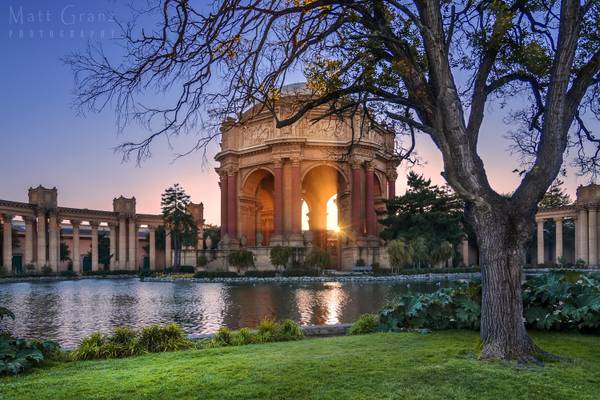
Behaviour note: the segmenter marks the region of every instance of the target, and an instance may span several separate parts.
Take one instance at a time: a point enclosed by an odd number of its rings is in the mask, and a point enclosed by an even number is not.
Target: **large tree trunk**
[[[540,351],[527,334],[523,317],[522,285],[523,268],[525,260],[525,247],[533,232],[533,217],[512,214],[506,203],[492,206],[483,206],[472,208],[471,219],[477,234],[480,256],[480,262],[482,273],[482,288],[481,321],[480,333],[483,347],[481,357],[485,359],[509,359],[525,361],[534,359],[536,353]]]

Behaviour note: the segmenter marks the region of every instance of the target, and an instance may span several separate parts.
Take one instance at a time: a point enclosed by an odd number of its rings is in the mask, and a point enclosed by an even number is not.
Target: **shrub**
[[[202,254],[197,257],[197,264],[199,267],[203,267],[207,265],[208,263],[208,258],[203,254]]]
[[[305,258],[305,266],[307,267],[316,269],[318,271],[331,265],[331,258],[329,252],[326,250],[318,248],[313,248],[308,253]]]
[[[59,345],[55,342],[51,341],[36,341],[16,338],[6,332],[0,333],[0,375],[17,374],[43,362],[45,359],[45,353],[48,354],[58,349]]]
[[[179,267],[179,272],[182,273],[194,273],[195,271],[195,267],[190,265],[183,265]]]
[[[74,277],[78,275],[73,271],[71,270],[64,270],[66,271],[61,271],[59,275],[63,277]]]
[[[139,341],[142,348],[149,352],[163,352],[174,351],[189,348],[191,344],[181,326],[174,323],[172,323],[165,326],[158,325],[154,325],[143,328],[139,334]]]
[[[88,360],[105,358],[107,357],[106,353],[105,348],[106,339],[104,335],[98,332],[96,332],[84,338],[83,338],[81,342],[77,347],[71,354],[72,359],[77,360]]]
[[[319,271],[315,269],[297,268],[294,268],[283,271],[281,275],[285,277],[294,277],[313,276],[317,276],[319,275]]]
[[[13,374],[17,374],[43,362],[44,360],[53,358],[56,353],[59,353],[60,346],[55,341],[37,340],[30,340],[15,338],[8,332],[0,331],[0,375]],[[0,306],[0,321],[7,318],[15,320],[15,315],[9,309]]]
[[[348,332],[349,335],[355,335],[373,333],[377,331],[379,324],[379,317],[374,314],[362,314],[357,321],[353,323]]]
[[[277,271],[264,271],[253,270],[249,271],[246,271],[244,275],[246,277],[254,277],[261,278],[274,277],[277,275]]]
[[[366,263],[364,259],[360,258],[356,260],[355,265],[355,266],[359,267],[363,267],[366,266]]]
[[[244,345],[256,343],[256,335],[248,328],[242,328],[238,331],[232,333],[230,343],[236,346],[240,345]]]
[[[199,271],[194,274],[194,278],[198,278],[200,279],[205,278],[209,279],[214,278],[233,278],[240,277],[240,276],[237,272],[229,271]]]
[[[170,324],[165,326],[157,325],[152,325],[137,331],[129,328],[119,327],[115,328],[112,335],[105,335],[97,332],[85,337],[71,355],[73,360],[85,360],[109,358],[121,358],[148,353],[174,351],[189,348],[193,344],[187,338],[182,328],[176,324]]]
[[[41,269],[41,275],[45,275],[46,276],[50,275],[54,275],[54,272],[50,266],[44,265]]]
[[[286,341],[297,340],[302,339],[304,335],[301,327],[297,323],[293,321],[288,319],[283,321],[278,324],[277,331],[278,331],[277,336],[278,341]]]
[[[270,260],[271,264],[277,268],[285,269],[293,252],[291,247],[277,245],[270,249]]]
[[[212,339],[212,342],[215,347],[226,346],[232,345],[232,333],[230,329],[226,327],[221,327],[215,334]]]
[[[2,265],[0,265],[0,277],[8,276],[7,275],[8,273],[6,268]]]
[[[244,249],[233,251],[228,255],[228,263],[233,267],[237,268],[239,274],[242,269],[247,269],[254,266],[254,256],[252,252]]]
[[[597,332],[600,328],[600,282],[596,279],[574,272],[552,272],[529,280],[524,284],[523,293],[524,316],[527,327],[543,330],[577,330],[585,332]],[[386,330],[419,329],[478,329],[480,320],[481,286],[477,283],[469,283],[453,288],[445,288],[429,294],[408,294],[402,296],[392,304],[383,308],[379,314],[381,327]]]

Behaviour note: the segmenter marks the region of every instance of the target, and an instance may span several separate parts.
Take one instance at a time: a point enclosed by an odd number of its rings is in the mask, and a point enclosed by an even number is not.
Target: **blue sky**
[[[99,42],[110,48],[118,29],[111,16],[126,20],[129,14],[128,1],[107,0],[87,1],[64,0],[42,1],[26,1],[8,0],[0,6],[2,17],[0,40],[3,55],[1,64],[0,129],[0,198],[26,202],[27,188],[40,184],[59,188],[59,202],[62,206],[111,209],[113,196],[136,196],[139,212],[159,212],[160,192],[177,181],[185,188],[195,202],[204,201],[207,222],[218,223],[220,201],[214,165],[203,165],[201,154],[196,153],[174,162],[174,154],[187,150],[194,142],[193,135],[174,140],[172,150],[165,140],[159,140],[153,148],[153,157],[138,167],[134,162],[122,163],[120,154],[115,154],[113,148],[123,141],[141,137],[145,134],[143,128],[133,125],[118,137],[113,111],[108,110],[100,114],[78,115],[72,104],[73,77],[71,71],[61,60],[66,54],[84,49],[88,41]],[[503,137],[505,129],[502,124],[503,112],[498,106],[487,110],[480,148],[492,185],[499,191],[510,192],[519,181],[511,171],[518,165],[506,150],[508,144]],[[418,151],[428,165],[416,169],[440,183],[442,166],[439,154],[427,137],[419,139]],[[571,174],[566,179],[567,188],[573,194],[577,185],[588,180]],[[403,192],[405,169],[401,168],[397,191]],[[208,155],[211,160],[216,148],[212,147]]]

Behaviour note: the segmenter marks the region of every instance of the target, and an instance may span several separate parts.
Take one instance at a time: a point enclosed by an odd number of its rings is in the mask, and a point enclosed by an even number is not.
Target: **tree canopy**
[[[432,184],[430,179],[411,171],[407,177],[407,189],[405,194],[389,200],[387,204],[387,211],[384,218],[379,220],[385,228],[380,235],[386,240],[401,239],[408,241],[421,237],[434,248],[445,241],[455,245],[466,235],[463,228],[464,212],[464,202],[450,190],[446,187],[442,187]]]

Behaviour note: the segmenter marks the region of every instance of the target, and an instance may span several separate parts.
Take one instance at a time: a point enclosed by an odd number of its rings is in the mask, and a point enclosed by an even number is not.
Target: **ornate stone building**
[[[87,253],[91,252],[90,269],[95,272],[100,269],[98,258],[98,247],[99,233],[108,235],[109,240],[110,270],[137,270],[145,267],[153,270],[171,266],[172,260],[172,251],[169,230],[165,229],[164,251],[157,252],[156,230],[164,223],[161,215],[142,214],[136,213],[136,199],[121,196],[113,200],[113,211],[92,210],[85,208],[68,208],[58,206],[58,194],[56,188],[49,189],[40,186],[29,189],[29,201],[25,203],[5,200],[0,200],[0,214],[3,224],[2,264],[9,269],[19,269],[29,265],[39,272],[46,266],[57,272],[67,269],[67,265],[60,260],[60,245],[61,241],[68,245],[71,256],[73,272],[83,273]],[[203,203],[196,204],[191,203],[188,208],[196,223],[202,239],[203,222]],[[18,243],[13,243],[13,229],[20,224],[24,224],[24,233],[15,235]],[[200,250],[204,245],[199,241]],[[191,258],[195,264],[196,256]]]
[[[245,113],[241,121],[227,121],[222,128],[221,151],[214,157],[219,164],[216,170],[220,177],[221,199],[221,230],[224,250],[245,246],[254,252],[260,263],[266,264],[268,248],[277,244],[299,248],[328,247],[334,255],[338,269],[351,269],[359,259],[369,264],[381,263],[384,256],[378,236],[380,230],[376,212],[385,210],[385,200],[394,194],[398,161],[394,154],[394,134],[372,126],[364,127],[359,118],[341,120],[334,116],[321,118],[328,109],[324,108],[313,110],[289,127],[277,130],[275,120],[269,111],[253,108]],[[277,104],[276,114],[281,118],[290,115],[308,99],[302,85],[287,86]],[[335,195],[339,227],[334,231],[326,226],[327,214],[327,203]],[[302,202],[308,207],[308,231],[302,231]]]
[[[536,216],[537,230],[536,263],[540,265],[549,263],[553,264],[561,260],[571,263],[575,263],[579,260],[587,265],[596,266],[600,265],[599,244],[600,237],[599,232],[600,226],[599,222],[600,196],[600,185],[592,184],[587,186],[579,186],[576,195],[577,199],[573,205],[549,209],[541,209]],[[574,225],[573,238],[566,237],[563,228],[567,224]],[[545,231],[554,233],[554,243],[550,247],[545,241]],[[572,243],[572,248],[565,248],[565,243]]]

